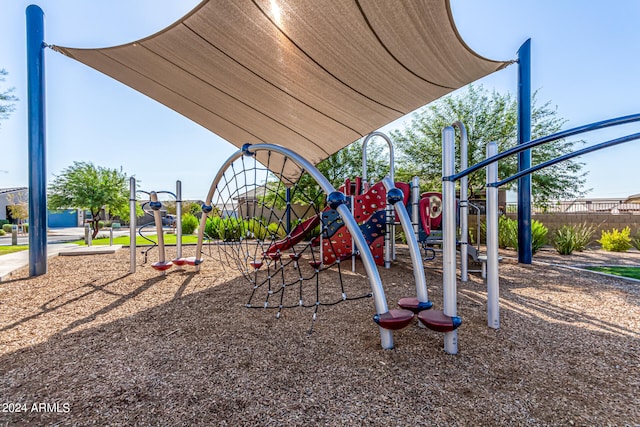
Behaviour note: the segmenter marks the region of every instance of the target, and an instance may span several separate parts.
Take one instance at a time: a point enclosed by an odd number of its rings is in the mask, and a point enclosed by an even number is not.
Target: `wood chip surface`
[[[395,350],[382,350],[371,297],[319,308],[316,322],[312,320],[314,308],[285,309],[277,320],[273,309],[245,309],[252,288],[236,271],[226,270],[207,258],[197,274],[192,267],[171,270],[164,276],[150,267],[158,255],[150,252],[148,265],[139,265],[135,274],[129,274],[128,248],[109,255],[50,258],[47,275],[29,279],[26,267],[0,285],[0,425],[109,426],[290,426],[480,426],[640,426],[640,283],[564,268],[556,265],[640,265],[640,253],[610,254],[595,250],[563,258],[547,249],[536,255],[532,265],[517,265],[506,251],[500,267],[501,329],[487,328],[485,285],[477,273],[466,283],[458,282],[458,312],[463,321],[459,331],[459,355],[447,355],[443,350],[443,335],[414,325],[394,333]],[[390,308],[402,297],[416,295],[409,256],[400,247],[397,261],[390,270],[380,270]],[[441,258],[426,263],[429,294],[435,308],[442,309]],[[348,262],[343,275],[348,296],[369,292],[361,264],[353,274]],[[336,290],[337,274],[326,274],[326,289]]]

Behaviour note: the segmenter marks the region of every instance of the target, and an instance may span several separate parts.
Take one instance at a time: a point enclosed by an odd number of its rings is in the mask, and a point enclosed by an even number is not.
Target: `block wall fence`
[[[545,226],[549,229],[548,237],[551,237],[555,231],[565,225],[577,225],[586,224],[595,228],[591,243],[597,245],[596,240],[600,239],[602,230],[610,230],[614,228],[621,230],[629,225],[632,236],[640,233],[640,214],[628,214],[624,213],[618,214],[597,214],[591,213],[587,214],[571,213],[551,213],[539,214],[532,214],[532,220],[540,221]],[[477,216],[471,213],[468,220],[470,232],[475,243],[475,239],[477,224]],[[513,213],[509,213],[505,215],[512,219],[517,219],[517,214]],[[485,217],[483,214],[480,218],[481,223],[485,223]],[[482,244],[486,243],[484,233],[482,236]]]

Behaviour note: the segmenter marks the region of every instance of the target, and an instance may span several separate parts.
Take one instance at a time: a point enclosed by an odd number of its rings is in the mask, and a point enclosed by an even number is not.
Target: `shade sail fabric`
[[[315,164],[366,134],[452,91],[504,67],[510,63],[493,61],[481,57],[468,48],[456,31],[448,0],[207,0],[182,19],[161,32],[136,42],[110,48],[82,49],[53,46],[55,50],[79,61],[141,92],[198,123],[236,146],[264,142],[279,144],[294,150]],[[294,169],[287,171],[291,178],[297,173]]]

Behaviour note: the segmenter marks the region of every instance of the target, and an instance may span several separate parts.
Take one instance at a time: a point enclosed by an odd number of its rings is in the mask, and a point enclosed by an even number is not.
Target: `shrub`
[[[0,236],[2,236],[6,235],[6,232],[2,229],[0,229]]]
[[[236,241],[247,236],[248,232],[251,231],[248,221],[243,220],[230,217],[228,218],[222,218],[215,216],[217,217],[208,217],[205,226],[204,235],[210,239],[218,239],[226,241]]]
[[[24,223],[23,225],[22,223],[23,231],[24,233],[28,233],[29,229],[29,225],[28,223]]]
[[[611,231],[602,231],[601,239],[597,241],[601,244],[602,248],[607,251],[620,252],[625,252],[632,247],[631,243],[630,232],[630,227],[626,227],[621,231],[615,228]]]
[[[281,223],[277,223],[273,222],[275,223],[270,223],[267,227],[267,229],[272,239],[282,239],[287,236],[286,230],[282,224]]]
[[[640,250],[640,230],[631,240],[631,244],[637,249]]]
[[[501,249],[512,248],[516,249],[518,246],[518,241],[517,220],[512,219],[505,216],[500,216],[498,223],[498,245]]]
[[[12,224],[3,224],[2,226],[2,230],[6,233],[10,233],[12,229]]]
[[[182,234],[192,234],[198,226],[198,220],[193,214],[189,213],[185,213],[182,217],[181,221],[182,229]]]
[[[220,239],[226,241],[237,241],[246,236],[246,226],[244,220],[230,217],[221,220],[217,229],[218,233]]]
[[[503,249],[511,248],[516,249],[518,248],[518,221],[505,216],[500,216],[498,223],[498,246]],[[532,232],[532,253],[535,253],[547,243],[547,239],[548,229],[539,221],[533,219],[531,228]],[[483,231],[486,233],[486,225],[482,224]]]
[[[222,219],[217,216],[215,217],[208,217],[205,224],[205,229],[204,234],[206,238],[213,239],[219,239],[218,228]]]
[[[532,220],[531,226],[532,238],[532,253],[534,254],[542,248],[547,242],[548,228],[544,226],[541,222],[536,220]]]
[[[251,233],[251,237],[253,237],[259,240],[266,240],[269,236],[269,232],[267,228],[261,219],[252,218],[247,221],[247,231]]]
[[[10,221],[5,219],[6,220],[0,220],[0,227],[2,227],[6,224],[10,224]]]
[[[574,226],[564,225],[559,229],[555,231],[553,241],[553,245],[560,255],[570,255],[576,248],[576,235]]]
[[[585,250],[590,243],[594,233],[595,233],[595,227],[584,223],[578,226],[574,226],[575,230],[575,250],[581,252]]]
[[[469,243],[476,245],[478,244],[478,237],[480,240],[480,242],[486,242],[486,225],[485,221],[480,223],[480,228],[478,228],[477,224],[469,224]]]

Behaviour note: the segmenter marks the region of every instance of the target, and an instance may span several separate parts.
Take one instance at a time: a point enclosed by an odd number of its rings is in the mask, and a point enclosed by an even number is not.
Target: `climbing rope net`
[[[255,156],[243,155],[228,165],[224,171],[220,171],[211,189],[211,210],[205,223],[204,236],[207,241],[202,253],[214,259],[222,266],[238,270],[252,287],[245,307],[272,309],[276,310],[276,317],[280,318],[283,308],[304,307],[313,308],[313,321],[317,316],[319,307],[371,296],[366,278],[354,286],[353,280],[346,280],[341,261],[352,256],[350,250],[347,256],[344,248],[353,248],[353,242],[340,241],[341,235],[328,233],[343,224],[338,213],[325,206],[325,195],[312,176],[283,154],[273,151],[262,151],[258,160]],[[323,251],[331,252],[331,256],[324,256]]]

